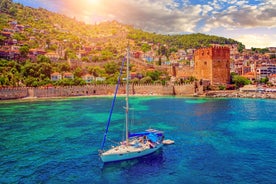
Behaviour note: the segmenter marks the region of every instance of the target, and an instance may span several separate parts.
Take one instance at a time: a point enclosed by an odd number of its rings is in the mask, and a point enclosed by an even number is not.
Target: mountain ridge
[[[1,14],[3,13],[15,20],[20,24],[31,26],[32,29],[44,30],[44,35],[34,33],[27,29],[29,36],[41,37],[41,41],[52,40],[64,41],[65,40],[72,44],[71,48],[78,47],[77,44],[89,44],[91,40],[97,40],[97,43],[102,43],[108,39],[113,42],[121,39],[120,35],[128,39],[135,41],[136,45],[142,42],[150,42],[162,44],[166,44],[171,47],[175,47],[177,49],[182,49],[197,48],[211,44],[238,44],[244,48],[243,44],[232,39],[199,33],[178,35],[163,35],[154,33],[146,32],[140,29],[137,29],[130,25],[125,25],[115,21],[102,22],[94,25],[89,24],[79,21],[74,18],[70,18],[64,15],[52,12],[42,8],[35,9],[35,8],[24,6],[19,3],[14,3],[10,0],[2,0],[1,6]],[[0,27],[1,29],[5,26],[1,23]],[[34,45],[30,46],[34,48]]]

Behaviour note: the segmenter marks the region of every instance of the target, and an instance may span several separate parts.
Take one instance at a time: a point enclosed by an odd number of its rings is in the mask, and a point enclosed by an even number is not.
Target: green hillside
[[[51,12],[41,8],[37,9],[24,6],[18,3],[14,3],[10,0],[1,0],[0,3],[0,48],[2,60],[0,62],[0,86],[16,86],[20,85],[27,86],[41,86],[54,83],[50,79],[50,74],[54,72],[72,72],[75,77],[74,81],[62,80],[53,84],[56,85],[65,85],[82,84],[86,83],[81,78],[82,75],[89,73],[96,77],[107,77],[106,83],[115,83],[119,68],[116,63],[124,55],[126,46],[129,42],[132,51],[146,52],[152,49],[160,58],[164,55],[167,59],[172,54],[180,49],[185,50],[208,46],[211,44],[238,44],[242,50],[245,46],[234,40],[221,37],[200,34],[178,35],[162,35],[143,31],[132,26],[119,23],[115,21],[105,22],[95,25],[89,25],[72,18],[59,14]],[[60,57],[54,62],[43,54],[41,55],[30,56],[30,51],[37,49],[43,50],[44,53],[58,53]],[[164,79],[167,74],[160,71],[154,71],[150,73],[143,72],[144,80],[152,82],[158,80],[158,77],[148,77],[156,75],[160,76]],[[4,57],[10,47],[17,46],[18,50],[12,59]],[[78,63],[73,66],[68,64],[68,59]],[[85,56],[79,56],[84,49],[85,51]],[[135,71],[135,65],[132,70]]]

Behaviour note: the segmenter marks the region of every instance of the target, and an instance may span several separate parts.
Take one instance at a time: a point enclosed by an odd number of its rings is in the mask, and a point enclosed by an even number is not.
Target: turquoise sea
[[[130,113],[131,128],[135,130],[143,130],[150,127],[165,131],[166,138],[174,140],[175,144],[165,146],[157,152],[143,158],[108,164],[103,164],[99,159],[98,154],[112,101],[112,97],[95,97],[89,98],[52,99],[31,101],[18,101],[0,102],[0,183],[116,183],[209,183],[276,183],[276,100],[266,99],[217,99],[170,97],[135,97],[129,101],[134,110]],[[108,138],[113,141],[120,141],[123,135],[124,121],[124,98],[118,96],[113,116]],[[113,142],[108,141],[107,147]]]

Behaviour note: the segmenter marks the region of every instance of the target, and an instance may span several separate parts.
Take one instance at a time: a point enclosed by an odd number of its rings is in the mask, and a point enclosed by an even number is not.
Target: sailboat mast
[[[126,143],[128,146],[128,121],[129,117],[128,119],[129,105],[128,99],[129,97],[129,45],[127,48],[127,71],[126,75],[127,73],[126,80]]]

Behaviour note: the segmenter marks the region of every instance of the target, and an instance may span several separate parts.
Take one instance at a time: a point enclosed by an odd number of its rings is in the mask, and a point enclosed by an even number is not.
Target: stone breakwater
[[[30,88],[24,87],[4,88],[0,88],[0,100],[20,99],[27,98],[47,98],[62,97],[85,96],[111,95],[113,95],[116,87],[116,85],[88,85],[84,86],[80,86],[60,87],[44,87]],[[187,96],[195,94],[195,92],[202,95],[203,90],[202,86],[195,85],[194,83],[189,83],[191,84],[175,85],[132,85],[130,86],[129,90],[131,95],[183,95]],[[125,85],[124,84],[119,86],[118,94],[126,94]]]
[[[214,97],[221,98],[225,97],[232,98],[263,98],[272,99],[276,99],[276,92],[249,92],[231,91],[210,91],[205,94],[207,98],[208,97]]]

